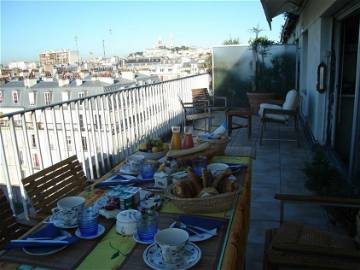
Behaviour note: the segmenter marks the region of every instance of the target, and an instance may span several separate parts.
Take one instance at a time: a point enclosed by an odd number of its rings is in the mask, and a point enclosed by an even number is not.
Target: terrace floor
[[[302,170],[304,166],[304,162],[310,160],[312,155],[310,146],[306,139],[302,130],[300,136],[300,147],[297,147],[297,143],[284,140],[294,139],[295,135],[292,123],[287,126],[269,123],[264,133],[264,139],[281,139],[281,141],[277,140],[264,140],[263,145],[259,145],[260,126],[258,117],[253,117],[252,139],[248,139],[247,134],[247,129],[239,129],[233,131],[228,147],[237,146],[252,146],[256,148],[256,158],[253,162],[252,183],[251,220],[250,229],[248,237],[247,256],[247,269],[255,270],[262,269],[262,262],[263,258],[265,233],[267,229],[279,227],[280,209],[280,202],[274,199],[275,193],[300,194],[312,194],[305,188],[304,183],[306,178]],[[285,207],[285,220],[297,221],[328,230],[340,230],[334,227],[328,221],[326,213],[320,206],[313,205],[309,207],[305,204],[287,204]],[[225,118],[224,112],[217,112],[213,122],[213,126],[220,124]]]

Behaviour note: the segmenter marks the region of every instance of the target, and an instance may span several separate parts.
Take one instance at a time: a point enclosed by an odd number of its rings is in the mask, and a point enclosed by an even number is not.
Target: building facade
[[[282,34],[282,42],[297,45],[297,89],[300,95],[300,114],[303,121],[314,141],[328,149],[331,156],[347,177],[349,181],[359,184],[360,180],[360,45],[359,41],[360,27],[360,2],[349,0],[305,1],[301,0],[291,1],[283,0],[282,5],[278,5],[278,1],[262,0],[265,13],[269,21],[279,14],[287,12],[287,19]]]

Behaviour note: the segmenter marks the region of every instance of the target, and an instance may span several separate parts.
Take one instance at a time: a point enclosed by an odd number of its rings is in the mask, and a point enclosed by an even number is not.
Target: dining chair
[[[201,104],[199,100],[196,106],[191,102],[183,102],[179,96],[179,100],[183,109],[184,113],[184,126],[189,122],[191,123],[194,129],[195,129],[194,123],[197,121],[202,120],[204,121],[204,127],[203,129],[199,128],[195,128],[199,130],[209,131],[211,128],[211,119],[212,117],[210,108],[207,101],[203,101]],[[199,105],[202,104],[201,106]]]
[[[10,240],[15,239],[19,237],[26,232],[29,228],[22,225],[18,223],[13,213],[9,203],[5,195],[1,189],[0,190],[0,250],[3,250],[6,245]]]
[[[344,270],[355,269],[360,269],[360,251],[357,247],[360,243],[356,244],[355,240],[349,236],[322,230],[312,226],[306,225],[301,223],[289,222],[284,223],[284,203],[303,203],[314,204],[338,207],[347,207],[360,209],[360,199],[355,199],[331,197],[308,196],[298,195],[276,194],[275,199],[280,200],[280,227],[272,229],[266,231],[266,236],[264,248],[264,257],[263,270],[270,270],[279,269],[279,267],[301,267],[301,269],[340,269]]]
[[[198,103],[199,105],[199,109],[202,109],[202,103],[206,101],[211,110],[223,109],[227,107],[227,98],[223,96],[219,96],[215,95],[210,96],[207,88],[194,88],[196,89],[192,89],[192,100],[196,108]],[[218,99],[222,104],[218,107],[219,104]]]
[[[274,100],[267,103],[260,103],[259,115],[261,119],[260,145],[263,141],[263,135],[266,124],[271,122],[283,124],[287,126],[292,117],[294,121],[294,127],[296,135],[296,140],[298,147],[299,145],[298,118],[298,110],[297,112],[298,104],[298,95],[297,91],[293,89],[287,93],[285,101],[279,100]]]
[[[86,184],[86,179],[81,165],[78,160],[76,154],[66,159],[27,177],[22,180],[26,193],[36,213],[35,217],[43,218],[51,214],[51,209],[55,207],[58,200],[64,197],[78,195],[84,188]]]

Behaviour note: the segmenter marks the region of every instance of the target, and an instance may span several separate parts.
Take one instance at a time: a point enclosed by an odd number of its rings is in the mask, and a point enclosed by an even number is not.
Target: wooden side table
[[[248,138],[251,138],[252,120],[252,114],[250,108],[230,108],[230,109],[226,111],[227,124],[228,130],[228,136],[230,136],[232,132],[232,130],[242,128],[248,128]],[[233,123],[233,117],[237,117],[247,119],[248,121],[247,125]]]

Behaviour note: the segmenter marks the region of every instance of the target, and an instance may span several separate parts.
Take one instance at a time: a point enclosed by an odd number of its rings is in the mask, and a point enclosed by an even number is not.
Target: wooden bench
[[[58,200],[64,197],[78,195],[84,188],[86,184],[86,178],[76,155],[74,155],[66,159],[28,177],[23,179],[22,181],[27,194],[36,212],[36,216],[43,217],[47,216],[51,213],[51,209],[55,207]]]

